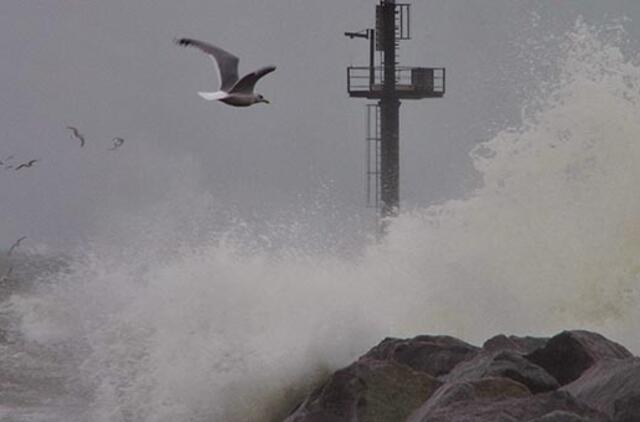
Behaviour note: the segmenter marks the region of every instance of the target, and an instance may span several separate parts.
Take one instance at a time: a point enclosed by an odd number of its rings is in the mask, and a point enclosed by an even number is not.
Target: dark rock
[[[382,360],[390,360],[407,365],[415,370],[437,377],[448,373],[459,363],[475,356],[480,349],[461,340],[448,336],[434,336],[424,335],[409,339],[401,339],[387,338],[367,353],[364,357]]]
[[[439,409],[445,408],[457,402],[483,400],[493,400],[511,398],[518,398],[530,396],[531,392],[523,385],[507,378],[485,378],[480,380],[464,381],[448,383],[443,386],[423,405],[411,415],[407,422],[420,421],[431,413],[435,412]]]
[[[614,413],[613,422],[636,422],[640,421],[640,394],[636,394],[617,400],[614,405]]]
[[[415,371],[407,366],[395,362],[361,358],[358,362],[336,372],[325,385],[318,389],[287,418],[284,422],[379,422],[404,421],[417,408],[423,403],[443,384],[439,381],[426,373]]]
[[[513,351],[505,350],[491,353],[481,353],[472,359],[459,364],[443,379],[447,381],[455,381],[476,380],[488,377],[500,377],[509,378],[526,386],[531,392],[535,394],[554,390],[560,387],[558,381],[539,366],[534,364],[525,358],[520,354]]]
[[[527,337],[509,336],[504,335],[497,335],[491,338],[484,343],[483,348],[486,351],[492,352],[506,350],[511,350],[523,354],[527,354],[532,352],[545,346],[549,339],[550,338],[533,337],[525,336]]]
[[[624,347],[607,339],[599,334],[586,331],[577,330],[563,332],[550,339],[544,347],[524,356],[529,360],[543,368],[558,380],[561,385],[567,384],[577,379],[589,368],[597,362],[604,359],[622,359],[632,357],[631,353]]]
[[[587,403],[592,407],[601,411],[613,418],[617,415],[635,415],[635,419],[628,420],[640,421],[640,413],[638,409],[640,393],[640,359],[636,358],[622,359],[601,360],[583,374],[579,379],[561,388],[577,398]],[[634,414],[634,405],[636,410]]]
[[[581,418],[580,420],[591,422],[610,422],[609,418],[605,415],[576,400],[569,393],[556,391],[522,398],[511,398],[500,400],[485,400],[459,401],[418,418],[411,418],[406,422],[518,422],[535,420],[546,416],[552,418],[555,411],[557,417],[564,416],[561,412]],[[560,421],[574,421],[575,419],[556,419]]]
[[[576,414],[571,412],[561,411],[554,411],[541,417],[530,420],[527,422],[589,422],[589,419],[586,419]]]

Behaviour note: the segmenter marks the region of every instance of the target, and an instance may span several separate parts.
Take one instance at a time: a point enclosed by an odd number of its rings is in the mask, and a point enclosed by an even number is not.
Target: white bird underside
[[[193,39],[183,38],[175,41],[177,44],[183,46],[191,46],[197,48],[209,56],[214,62],[220,82],[220,87],[219,91],[213,92],[199,92],[198,94],[206,100],[211,101],[217,100],[236,107],[244,107],[263,102],[270,103],[262,95],[254,93],[255,84],[264,76],[276,70],[276,66],[268,66],[261,68],[238,79],[238,67],[239,59],[230,53],[218,47]]]

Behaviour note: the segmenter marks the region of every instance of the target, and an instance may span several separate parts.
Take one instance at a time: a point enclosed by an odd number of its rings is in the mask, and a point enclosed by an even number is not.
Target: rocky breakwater
[[[499,335],[486,341],[481,348],[449,336],[420,336],[410,339],[386,339],[350,365],[336,372],[294,409],[284,422],[585,422],[640,422],[640,360],[622,346],[596,333],[576,330],[563,332],[551,338],[520,337]]]

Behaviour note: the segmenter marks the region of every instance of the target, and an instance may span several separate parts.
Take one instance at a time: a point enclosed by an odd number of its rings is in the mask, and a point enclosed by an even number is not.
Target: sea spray
[[[77,419],[95,422],[267,421],[283,413],[297,398],[291,387],[306,388],[327,372],[351,361],[385,336],[447,333],[475,342],[500,332],[546,335],[568,328],[589,328],[622,341],[638,353],[638,281],[640,242],[640,197],[635,193],[640,174],[640,66],[625,58],[617,41],[582,22],[563,39],[554,80],[524,106],[523,124],[503,131],[474,150],[471,157],[482,180],[482,186],[461,199],[403,214],[393,221],[384,240],[346,258],[337,253],[310,251],[297,235],[289,244],[274,246],[265,232],[261,241],[247,241],[250,225],[236,223],[223,230],[209,220],[216,199],[194,192],[176,192],[176,198],[141,222],[122,217],[118,224],[125,230],[109,229],[40,290],[30,296],[14,296],[11,309],[22,316],[22,334],[41,345],[69,344],[75,364],[65,381],[86,397],[86,413]]]

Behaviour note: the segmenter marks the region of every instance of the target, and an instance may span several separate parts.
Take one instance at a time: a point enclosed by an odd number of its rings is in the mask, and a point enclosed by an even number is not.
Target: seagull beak
[[[267,104],[271,104],[269,100],[265,99],[262,99],[262,102]]]

